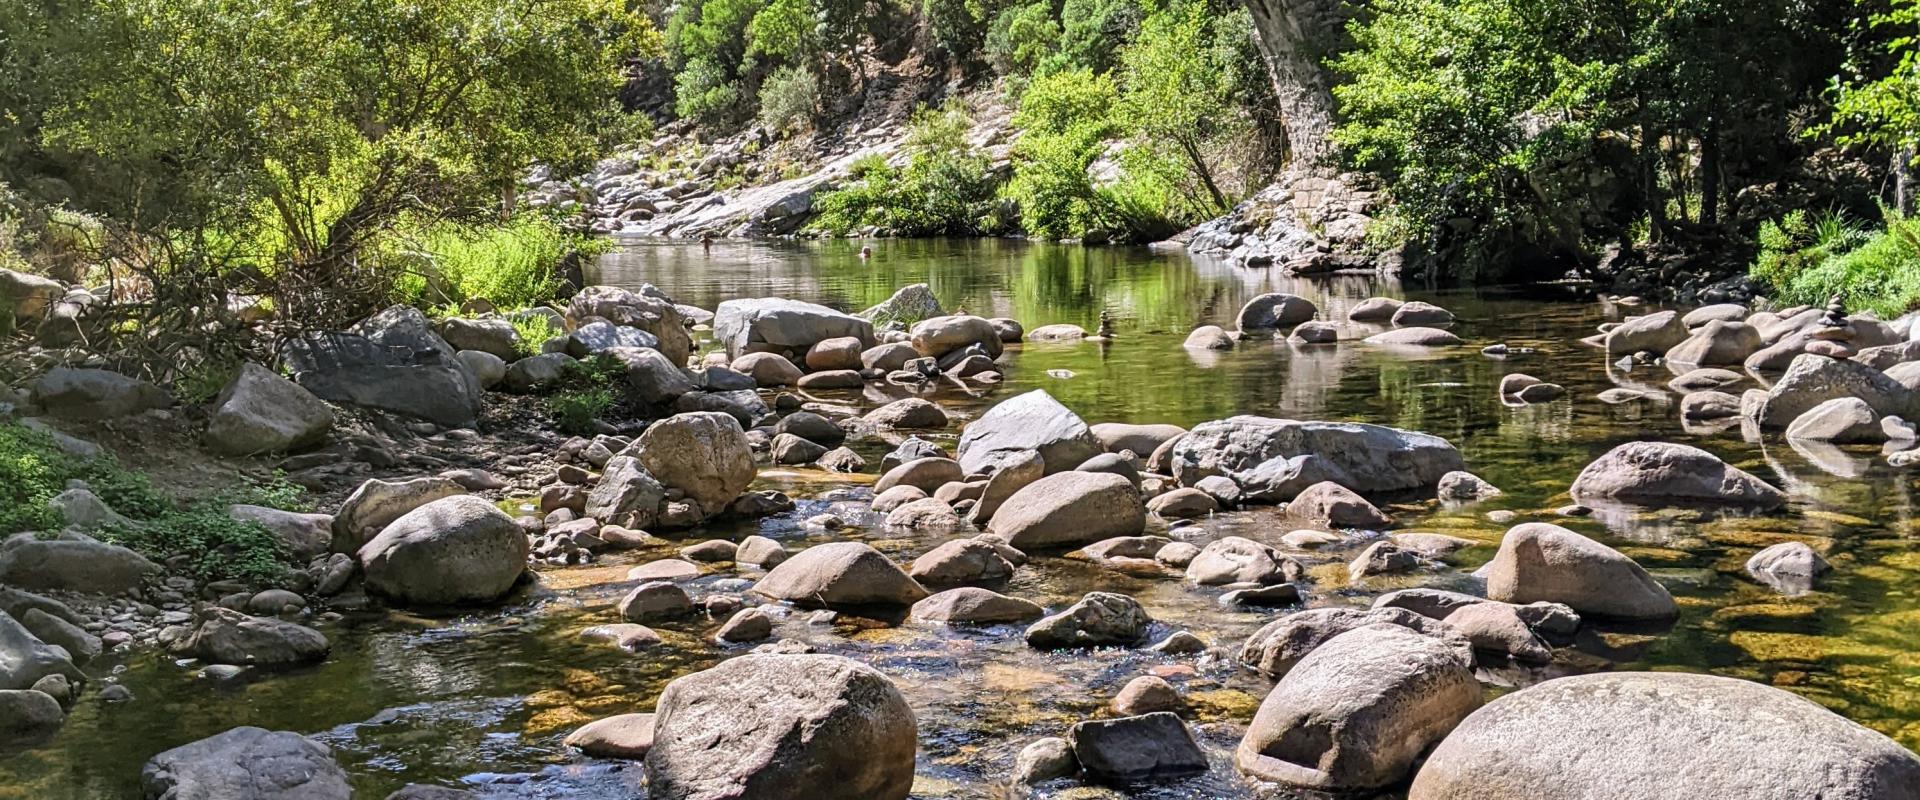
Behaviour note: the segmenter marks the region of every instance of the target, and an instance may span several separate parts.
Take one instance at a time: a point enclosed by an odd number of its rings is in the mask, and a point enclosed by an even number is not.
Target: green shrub
[[[1873,311],[1888,319],[1920,307],[1920,219],[1889,215],[1884,231],[1865,232],[1828,213],[1811,217],[1802,212],[1792,212],[1778,221],[1764,223],[1759,235],[1761,250],[1749,274],[1773,288],[1776,301],[1784,305],[1823,304],[1837,294],[1850,311]]]
[[[790,66],[776,69],[761,86],[759,122],[772,132],[782,133],[810,125],[818,110],[820,95],[819,79],[808,69]]]
[[[1051,4],[1047,2],[1034,2],[1005,8],[993,20],[985,40],[985,50],[989,62],[998,73],[1005,75],[1024,75],[1032,72],[1054,53],[1061,33],[1059,25],[1053,17]]]
[[[554,326],[545,315],[526,314],[521,316],[508,316],[517,334],[516,352],[521,358],[540,354],[542,346],[547,340],[564,332]]]
[[[615,404],[614,392],[604,387],[568,390],[558,393],[547,400],[558,430],[571,435],[590,435],[596,431],[596,424]]]
[[[255,585],[275,582],[288,572],[287,555],[283,543],[258,523],[235,520],[226,513],[224,506],[213,503],[200,503],[181,510],[170,510],[155,518],[129,525],[110,527],[98,533],[102,540],[128,547],[158,562],[168,562],[183,556],[188,573],[202,581],[233,580]]]
[[[499,307],[519,307],[548,302],[560,288],[562,262],[573,253],[594,254],[610,246],[607,241],[570,232],[551,219],[535,214],[522,214],[503,223],[481,224],[438,222],[416,231],[396,234],[386,251],[390,258],[406,259],[413,267],[401,281],[400,292],[408,299],[433,305],[456,305],[472,298],[485,298]]]
[[[965,139],[971,121],[963,106],[955,100],[939,109],[922,109],[915,113],[904,149],[909,161],[903,168],[894,168],[878,155],[863,158],[851,166],[848,184],[819,198],[815,228],[840,236],[871,225],[889,234],[909,237],[988,235],[997,233],[1000,216],[989,158]]]

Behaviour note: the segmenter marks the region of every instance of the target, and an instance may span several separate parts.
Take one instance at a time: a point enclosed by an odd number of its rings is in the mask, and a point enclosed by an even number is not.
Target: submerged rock
[[[175,654],[201,659],[210,663],[267,667],[293,666],[323,660],[330,650],[330,644],[320,632],[298,624],[270,617],[253,617],[241,612],[210,605],[198,615],[190,633],[171,648]]]
[[[270,731],[255,727],[237,727],[217,735],[162,752],[145,763],[140,776],[145,797],[156,800],[346,800],[353,794],[346,774],[326,746],[291,731]]]
[[[1026,630],[1025,638],[1030,646],[1043,649],[1115,646],[1132,646],[1141,640],[1152,620],[1136,600],[1125,595],[1102,592],[1090,592],[1080,600],[1059,613],[1041,619]]]
[[[1097,780],[1121,783],[1134,783],[1178,778],[1205,772],[1208,767],[1207,759],[1183,721],[1173,713],[1163,711],[1116,719],[1086,721],[1075,724],[1070,733],[1073,754],[1089,776]]]

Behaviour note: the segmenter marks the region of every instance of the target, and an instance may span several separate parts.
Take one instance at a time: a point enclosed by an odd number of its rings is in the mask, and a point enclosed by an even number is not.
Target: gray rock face
[[[315,334],[291,342],[285,357],[296,383],[324,400],[383,410],[427,420],[446,427],[472,427],[478,415],[483,391],[479,381],[426,325],[422,317],[418,331],[406,319],[381,329],[379,336],[344,333]]]
[[[604,320],[596,320],[582,325],[565,335],[561,351],[574,359],[584,359],[623,347],[639,349],[656,349],[661,344],[657,337],[640,329],[616,325]]]
[[[360,548],[357,555],[369,590],[404,604],[439,606],[491,602],[508,593],[526,568],[528,543],[524,534],[514,520],[485,499],[465,495],[444,498],[421,506],[400,517]]]
[[[1312,485],[1300,492],[1288,506],[1287,513],[1298,518],[1334,527],[1379,530],[1392,525],[1392,519],[1351,490],[1331,480]]]
[[[1744,800],[1912,800],[1920,797],[1920,758],[1891,740],[1789,692],[1747,681],[1704,675],[1662,672],[1595,674],[1551,680],[1499,698],[1468,717],[1434,750],[1412,783],[1409,800],[1571,800],[1603,796],[1620,800],[1664,800],[1668,798],[1740,798]]]
[[[912,786],[917,745],[916,720],[904,697],[885,676],[870,667],[837,655],[751,655],[730,659],[708,670],[681,677],[670,683],[657,702],[654,742],[646,758],[648,796],[676,800],[782,800],[799,797],[827,800],[905,800]]]
[[[467,490],[451,479],[439,477],[423,477],[402,481],[371,479],[363,483],[342,503],[332,522],[332,548],[334,552],[353,553],[395,520],[418,507],[443,498],[466,494]]]
[[[96,594],[122,594],[138,587],[145,577],[159,571],[159,567],[137,553],[123,547],[103,543],[81,534],[68,531],[49,538],[41,538],[32,532],[16,534],[0,543],[0,585],[32,591],[57,590]]]
[[[934,457],[909,460],[890,469],[874,484],[873,489],[877,494],[883,494],[897,486],[911,486],[929,495],[947,483],[963,480],[965,475],[958,463],[950,459]]]
[[[1067,609],[1037,621],[1025,631],[1025,639],[1030,646],[1041,649],[1116,646],[1131,646],[1142,640],[1152,620],[1138,602],[1129,596],[1103,592],[1090,592]]]
[[[1021,455],[1015,455],[1002,459],[999,467],[989,478],[970,514],[970,519],[975,523],[984,527],[989,525],[994,516],[1005,502],[1024,488],[1046,476],[1044,459],[1036,451]]]
[[[1064,472],[1039,479],[1018,490],[993,513],[988,529],[1016,549],[1069,546],[1113,537],[1138,535],[1145,528],[1146,510],[1138,492],[1126,478],[1108,473]]]
[[[1245,475],[1261,464],[1275,458],[1316,455],[1345,477],[1341,484],[1362,494],[1433,487],[1445,473],[1465,468],[1459,452],[1446,440],[1430,435],[1367,424],[1301,421],[1251,416],[1239,416],[1201,424],[1176,442],[1172,451],[1173,470],[1182,485],[1193,486],[1206,476],[1225,475],[1246,486]]]
[[[1642,352],[1665,353],[1686,339],[1689,334],[1677,311],[1661,311],[1629,319],[1606,334],[1605,349],[1610,358]]]
[[[1501,491],[1488,482],[1469,472],[1463,471],[1454,471],[1442,476],[1436,487],[1436,496],[1444,502],[1471,502],[1501,495]]]
[[[1483,691],[1457,650],[1438,639],[1391,624],[1366,626],[1338,635],[1310,653],[1283,677],[1264,701],[1235,754],[1235,765],[1244,773],[1263,780],[1297,788],[1334,791],[1375,789],[1403,780],[1419,753],[1442,738],[1481,704]]]
[[[1576,501],[1585,504],[1625,503],[1653,507],[1680,505],[1715,505],[1770,509],[1785,505],[1785,494],[1753,475],[1728,464],[1704,450],[1671,442],[1636,442],[1619,445],[1584,468],[1569,490]]]
[[[171,405],[171,399],[164,390],[148,382],[103,369],[55,367],[40,377],[33,385],[33,399],[53,416],[74,419],[107,419],[127,416]]]
[[[1019,785],[1029,785],[1040,782],[1075,775],[1079,770],[1079,764],[1073,752],[1071,743],[1062,738],[1048,737],[1033,741],[1023,748],[1015,760],[1015,782]]]
[[[1137,716],[1080,722],[1074,725],[1070,734],[1074,754],[1083,769],[1096,780],[1123,783],[1134,783],[1169,779],[1202,773],[1208,769],[1207,759],[1183,721],[1174,713],[1162,711]]]
[[[293,451],[322,443],[333,421],[332,411],[311,393],[276,373],[256,364],[246,363],[213,403],[206,433],[207,443],[216,451],[232,454]]]
[[[303,561],[329,552],[332,526],[335,519],[332,515],[292,512],[255,505],[236,504],[228,507],[228,515],[235,520],[259,524],[284,545],[289,555]]]
[[[935,404],[920,398],[905,398],[874,409],[864,417],[865,421],[879,428],[898,430],[944,428],[948,423],[948,415]]]
[[[773,599],[813,607],[909,606],[927,597],[927,590],[880,552],[861,542],[835,542],[810,547],[789,557],[754,585],[753,592]]]
[[[174,644],[171,649],[177,655],[201,659],[210,663],[268,667],[291,666],[323,660],[331,649],[327,639],[316,630],[294,623],[270,617],[255,617],[230,609],[211,605],[199,613],[188,636]]]
[[[1008,461],[1022,457],[1029,451],[1036,451],[1042,456],[1049,474],[1067,471],[1104,450],[1080,418],[1043,390],[1034,390],[999,403],[964,428],[958,446],[958,460],[964,472],[970,474],[991,472]]]
[[[0,613],[0,690],[25,690],[49,675],[59,675],[76,681],[82,679],[82,674],[72,661],[69,653],[38,638],[10,614]]]
[[[1313,319],[1318,313],[1317,307],[1310,301],[1296,295],[1281,293],[1270,293],[1256,296],[1244,305],[1236,316],[1236,328],[1241,331],[1269,331],[1291,327]]]
[[[714,412],[681,413],[653,424],[625,452],[635,457],[646,471],[667,487],[680,489],[709,516],[719,513],[745,490],[756,475],[751,449],[740,425],[732,416]]]
[[[910,613],[914,619],[933,622],[983,624],[1027,621],[1043,616],[1044,610],[1037,604],[977,587],[961,587],[936,593],[914,604]]]
[[[1920,396],[1885,373],[1862,364],[1810,354],[1803,354],[1794,358],[1787,370],[1769,390],[1767,400],[1760,412],[1759,422],[1763,428],[1783,428],[1820,404],[1832,399],[1850,397],[1863,401],[1880,416],[1892,415],[1913,418]]]
[[[649,473],[638,458],[620,454],[609,460],[604,467],[601,478],[589,495],[583,510],[584,515],[605,523],[640,529],[653,525],[666,499],[665,487]]]
[[[1877,443],[1888,438],[1880,423],[1881,416],[1863,399],[1856,397],[1841,397],[1823,402],[1799,416],[1787,427],[1786,438],[1839,443]]]
[[[566,737],[563,744],[579,750],[585,755],[602,758],[643,759],[653,745],[656,717],[651,713],[617,715],[593,721],[575,730]]]
[[[656,348],[674,365],[684,364],[693,348],[682,313],[671,301],[648,287],[651,293],[606,286],[587,286],[571,298],[567,308],[567,316],[577,326],[589,324],[597,318],[619,326],[644,332],[658,343],[642,345]]]
[[[1469,658],[1466,642],[1440,621],[1404,608],[1381,608],[1368,609],[1331,607],[1303,610],[1289,614],[1263,626],[1244,642],[1238,654],[1242,663],[1271,678],[1281,678],[1310,653],[1335,637],[1352,630],[1371,625],[1397,625],[1427,635],[1447,640],[1463,660]]]
[[[747,352],[789,350],[802,353],[819,341],[841,337],[855,337],[868,344],[874,343],[872,324],[868,321],[816,304],[776,298],[727,300],[717,308],[714,324],[714,336],[724,344],[729,354],[736,357]]]
[[[1741,398],[1726,392],[1711,390],[1689,392],[1683,396],[1679,406],[1681,420],[1690,421],[1704,421],[1730,418],[1740,415]]]
[[[158,753],[142,767],[141,778],[144,796],[151,800],[347,800],[353,795],[345,772],[333,760],[328,747],[295,733],[239,726],[214,736]]]
[[[1759,333],[1754,327],[1743,322],[1714,320],[1695,330],[1683,341],[1666,352],[1666,360],[1671,364],[1704,366],[1742,365],[1745,360],[1764,346]]]
[[[1485,570],[1488,598],[1521,605],[1541,601],[1563,604],[1583,614],[1624,619],[1671,619],[1678,612],[1669,592],[1636,563],[1612,548],[1569,530],[1547,523],[1525,523],[1508,530],[1498,551]]]

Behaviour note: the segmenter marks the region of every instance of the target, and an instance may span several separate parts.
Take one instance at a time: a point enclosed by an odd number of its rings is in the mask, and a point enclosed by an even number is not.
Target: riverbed
[[[876,241],[865,259],[856,241],[686,244],[631,240],[603,259],[593,280],[630,287],[652,282],[683,303],[709,309],[734,297],[788,296],[857,312],[910,283],[928,283],[947,309],[1041,324],[1115,325],[1112,341],[1010,346],[1001,385],[950,386],[930,394],[957,422],[934,437],[950,447],[963,421],[1018,393],[1043,388],[1087,421],[1192,424],[1238,414],[1378,423],[1436,434],[1459,446],[1470,469],[1506,493],[1464,508],[1412,500],[1389,507],[1400,531],[1434,531],[1483,542],[1452,557],[1450,568],[1347,586],[1345,564],[1360,548],[1299,555],[1309,566],[1308,605],[1364,604],[1383,591],[1414,586],[1466,589],[1509,525],[1535,520],[1559,523],[1613,545],[1646,567],[1675,594],[1682,616],[1671,629],[1588,629],[1547,668],[1481,674],[1494,692],[1561,674],[1616,669],[1693,670],[1759,681],[1800,693],[1911,748],[1920,748],[1920,536],[1910,475],[1889,467],[1879,449],[1743,441],[1739,429],[1687,429],[1678,420],[1677,399],[1609,405],[1595,396],[1613,386],[1660,389],[1672,375],[1661,365],[1622,371],[1580,340],[1601,324],[1650,309],[1593,301],[1569,286],[1441,291],[1356,275],[1299,280],[1165,251],[981,241]],[[590,567],[540,567],[540,579],[505,607],[438,619],[397,612],[353,613],[320,629],[334,642],[331,657],[316,667],[214,684],[154,653],[96,661],[88,671],[119,670],[135,701],[105,706],[90,692],[51,744],[0,760],[0,798],[72,800],[137,796],[139,765],[156,752],[242,724],[307,732],[331,747],[363,796],[376,798],[411,781],[466,786],[487,797],[644,798],[639,765],[575,757],[559,744],[569,730],[599,716],[649,710],[668,680],[742,651],[710,642],[718,618],[654,625],[668,643],[636,655],[578,638],[581,629],[615,620],[627,566],[673,554],[672,547],[618,554]],[[1270,684],[1230,658],[1246,635],[1286,610],[1231,611],[1177,575],[1124,573],[1075,558],[1041,556],[1024,566],[1004,592],[1057,609],[1093,589],[1133,594],[1159,622],[1156,635],[1187,629],[1229,654],[1224,658],[1118,651],[1045,653],[1027,648],[1016,625],[961,629],[862,618],[816,626],[803,611],[780,621],[775,634],[873,664],[902,687],[919,721],[918,798],[999,798],[1019,747],[1101,713],[1121,684],[1152,671],[1179,685],[1214,768],[1204,777],[1125,793],[1150,798],[1264,797],[1231,769],[1230,752]],[[1790,491],[1791,508],[1765,517],[1683,511],[1570,518],[1556,515],[1578,470],[1612,446],[1634,440],[1677,441],[1701,447]],[[1314,301],[1327,321],[1371,295],[1424,300],[1452,310],[1467,346],[1411,351],[1357,342],[1382,328],[1344,324],[1341,344],[1306,348],[1258,339],[1225,353],[1181,348],[1194,325],[1231,323],[1242,303],[1263,292],[1292,292]],[[764,469],[756,488],[781,488],[799,501],[795,511],[763,520],[683,532],[675,544],[764,533],[795,548],[844,538],[866,541],[903,564],[948,537],[887,531],[864,507],[869,474],[849,476],[795,468]],[[1812,543],[1836,568],[1818,590],[1789,598],[1744,576],[1741,565],[1758,548],[1792,539]],[[1197,543],[1231,533],[1274,544],[1293,527],[1268,509],[1217,515],[1181,536]],[[1568,388],[1564,400],[1510,407],[1496,395],[1500,377],[1517,370]],[[853,413],[899,398],[871,388],[817,393],[810,400]],[[829,510],[857,524],[832,533],[802,529],[800,520]],[[872,438],[850,443],[875,466],[891,444]],[[1490,359],[1479,348],[1499,341],[1537,353]],[[1113,796],[1065,784],[1045,788],[1049,797]],[[728,568],[692,585],[745,576]]]

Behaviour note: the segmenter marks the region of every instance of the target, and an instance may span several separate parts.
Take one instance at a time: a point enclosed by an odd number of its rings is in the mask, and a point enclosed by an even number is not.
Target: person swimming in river
[[[863,260],[871,259],[872,251],[870,246],[863,246],[859,252],[859,257]]]

